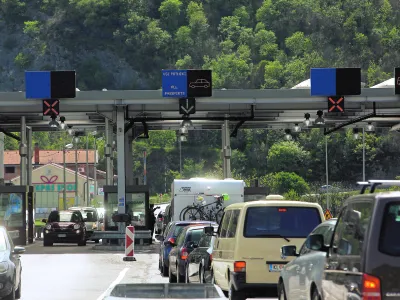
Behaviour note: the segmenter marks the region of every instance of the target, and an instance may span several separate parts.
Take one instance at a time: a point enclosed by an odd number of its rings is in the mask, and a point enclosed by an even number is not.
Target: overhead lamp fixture
[[[63,131],[66,127],[68,125],[65,123],[65,119],[66,120],[64,116],[61,116],[60,119],[61,125],[60,123],[60,127]]]
[[[368,132],[372,132],[375,131],[374,125],[370,122],[369,121],[366,127],[366,131]]]
[[[304,122],[305,126],[306,126],[308,127],[311,123],[310,117],[311,117],[309,113],[305,113],[304,118],[305,118]]]
[[[357,128],[353,128],[353,133],[354,139],[358,139],[359,137],[359,129]]]
[[[188,131],[188,127],[184,126],[182,128],[181,126],[179,130],[180,134],[187,134],[189,130]]]
[[[288,141],[292,140],[291,130],[289,129],[285,129],[285,139]]]
[[[318,118],[315,120],[315,124],[318,125],[324,125],[325,123],[325,121],[323,117],[322,118],[323,114],[323,111],[319,110],[318,109],[317,114]]]
[[[192,121],[188,119],[186,119],[182,121],[181,126],[182,127],[186,127],[188,128],[193,126]]]
[[[183,142],[187,142],[187,136],[183,134],[181,134],[180,137],[180,141]]]
[[[300,128],[299,124],[296,123],[294,127],[294,132],[300,132],[301,130],[301,126]]]
[[[73,135],[74,134],[74,130],[72,129],[72,125],[67,125],[68,128],[67,131],[69,135]]]
[[[55,128],[59,127],[59,124],[56,120],[56,116],[54,115],[52,116],[51,117],[51,122],[50,120],[49,125],[51,128]]]

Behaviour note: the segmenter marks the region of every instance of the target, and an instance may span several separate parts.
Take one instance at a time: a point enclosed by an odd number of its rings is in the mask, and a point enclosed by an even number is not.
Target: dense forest
[[[396,0],[202,0],[0,0],[0,91],[23,90],[23,70],[77,69],[77,86],[82,90],[107,89],[161,89],[161,69],[209,68],[213,70],[213,83],[215,88],[288,88],[308,78],[310,67],[362,67],[362,81],[369,87],[392,77],[393,67],[400,64],[400,22],[400,2]],[[248,180],[259,178],[262,184],[270,184],[273,191],[305,193],[313,183],[319,186],[325,183],[325,143],[323,134],[318,130],[304,130],[291,141],[285,141],[283,131],[260,129],[256,130],[240,130],[237,138],[232,139],[233,154],[232,161],[233,177]],[[148,140],[134,141],[134,174],[141,178],[143,174],[143,150],[148,152],[147,167],[148,177],[153,194],[168,191],[173,178],[200,176],[222,177],[220,154],[221,140],[219,131],[190,131],[188,142],[181,144],[181,160],[176,131],[163,132],[151,132]],[[330,136],[328,141],[329,183],[340,182],[348,185],[362,179],[362,138],[354,139],[351,131],[341,131]],[[398,163],[400,134],[379,129],[376,133],[366,134],[366,178],[394,178],[399,172]],[[56,133],[35,133],[34,137],[42,149],[60,149],[68,136]],[[6,148],[17,149],[18,145],[7,137]],[[99,150],[103,151],[104,141],[98,141]],[[95,142],[91,136],[90,148]],[[85,142],[81,141],[81,147],[85,148]]]

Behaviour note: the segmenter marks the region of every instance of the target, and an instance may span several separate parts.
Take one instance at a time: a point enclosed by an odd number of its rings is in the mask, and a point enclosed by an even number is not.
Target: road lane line
[[[106,291],[97,298],[97,300],[103,300],[114,287],[122,281],[125,275],[130,268],[126,267],[128,268],[125,268],[120,272],[118,276],[110,285]]]

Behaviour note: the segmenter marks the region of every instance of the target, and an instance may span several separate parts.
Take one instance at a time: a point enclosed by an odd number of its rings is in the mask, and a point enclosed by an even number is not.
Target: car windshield
[[[187,242],[199,242],[204,232],[203,228],[199,228],[201,229],[197,229],[191,230],[190,234],[187,237]]]
[[[174,229],[174,233],[173,231],[172,237],[177,237],[182,231],[185,227],[189,225],[190,224],[176,224],[175,228]]]
[[[50,214],[48,222],[77,222],[77,216],[71,212],[60,212],[58,213]]]
[[[288,237],[305,238],[315,227],[321,223],[321,218],[319,212],[316,208],[300,207],[272,207],[252,207],[248,208],[246,218],[244,230],[244,236],[248,238],[265,237]]]
[[[97,216],[97,212],[93,210],[85,210],[81,211],[82,216],[87,219],[87,222],[96,222],[98,220]]]

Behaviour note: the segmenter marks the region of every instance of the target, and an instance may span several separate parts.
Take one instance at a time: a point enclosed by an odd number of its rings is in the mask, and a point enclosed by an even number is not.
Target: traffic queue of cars
[[[52,211],[47,219],[41,220],[46,224],[43,230],[43,234],[44,238],[43,243],[44,246],[53,246],[54,243],[77,243],[78,246],[85,246],[87,240],[90,240],[94,230],[100,230],[102,219],[98,214],[96,208],[90,207],[72,207],[67,210]],[[94,239],[94,243],[99,243],[99,239]]]
[[[377,194],[364,194],[351,197],[344,202],[337,219],[325,220],[322,209],[318,204],[295,201],[284,201],[281,196],[270,196],[265,200],[233,204],[226,208],[220,224],[199,221],[179,222],[170,222],[162,235],[157,237],[161,242],[161,248],[159,265],[163,276],[169,276],[169,282],[188,283],[194,282],[203,283],[211,282],[218,285],[229,299],[242,300],[247,298],[271,296],[277,293],[280,300],[310,299],[315,300],[342,300],[346,299],[363,300],[400,299],[400,240],[398,236],[400,229],[400,192],[386,192]]]

